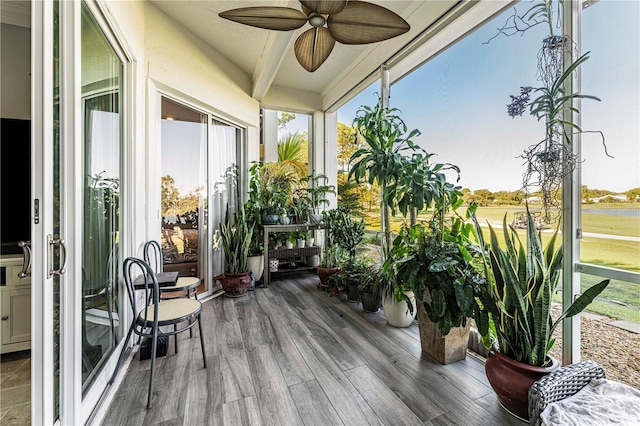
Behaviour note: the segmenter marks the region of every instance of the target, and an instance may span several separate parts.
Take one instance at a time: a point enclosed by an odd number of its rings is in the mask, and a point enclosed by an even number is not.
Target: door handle
[[[53,275],[60,276],[66,272],[67,254],[66,247],[66,243],[64,239],[54,239],[52,235],[47,235],[48,247],[48,253],[47,257],[48,267],[48,273],[47,278],[51,278]],[[54,251],[55,246],[58,246],[60,249],[60,267],[57,269],[53,269],[53,265]]]
[[[24,278],[31,275],[30,268],[31,270],[31,254],[30,241],[21,241],[17,244],[22,248],[24,254],[22,270],[18,275],[19,278]]]

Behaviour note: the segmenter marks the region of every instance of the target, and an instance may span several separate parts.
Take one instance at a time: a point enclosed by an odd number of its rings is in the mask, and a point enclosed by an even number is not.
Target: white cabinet
[[[6,353],[30,348],[31,330],[31,282],[30,277],[20,278],[18,276],[22,269],[22,256],[3,256],[0,261],[2,280],[0,284],[0,330],[1,334],[0,341],[0,353]]]

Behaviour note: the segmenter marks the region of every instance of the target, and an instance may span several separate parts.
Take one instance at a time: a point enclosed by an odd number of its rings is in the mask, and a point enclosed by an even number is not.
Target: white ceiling
[[[299,34],[311,27],[307,24],[295,31],[274,31],[251,27],[220,18],[217,13],[230,9],[254,6],[276,6],[300,9],[302,5],[296,0],[236,0],[230,1],[208,0],[147,0],[168,16],[211,47],[252,77],[253,83],[252,96],[270,108],[286,107],[288,105],[269,105],[269,95],[275,92],[284,93],[293,96],[319,97],[323,110],[336,105],[346,93],[372,75],[376,74],[380,66],[417,38],[436,22],[443,20],[449,11],[463,3],[466,7],[477,2],[468,0],[414,1],[402,0],[370,1],[393,11],[404,18],[411,26],[411,30],[407,33],[386,41],[365,45],[345,45],[337,43],[326,62],[315,72],[309,73],[299,65],[293,52],[293,45]],[[1,21],[15,25],[30,26],[30,0],[2,0]]]
[[[220,18],[217,13],[230,9],[253,6],[279,6],[300,9],[302,5],[296,0],[220,1],[168,0],[150,0],[155,6],[240,68],[253,78],[253,98],[263,101],[273,87],[287,91],[302,91],[320,95],[324,107],[332,105],[348,90],[377,70],[381,65],[459,2],[455,0],[437,1],[370,1],[393,11],[404,18],[411,26],[411,30],[407,33],[390,40],[367,45],[345,45],[337,43],[326,62],[315,72],[309,73],[299,65],[293,52],[293,45],[298,35],[310,27],[309,23],[294,31],[274,31],[251,27]]]

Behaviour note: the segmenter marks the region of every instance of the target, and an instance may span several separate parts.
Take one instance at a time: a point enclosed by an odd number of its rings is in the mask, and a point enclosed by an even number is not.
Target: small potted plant
[[[272,163],[254,162],[250,169],[250,193],[255,192],[257,196],[255,201],[260,210],[262,223],[266,225],[273,225],[278,224],[282,212],[286,207],[292,192],[292,186],[296,179],[284,170],[279,169],[276,163]]]
[[[381,286],[385,278],[379,263],[375,263],[368,269],[366,274],[363,275],[361,280],[358,284],[359,296],[362,304],[363,312],[373,313],[378,312],[381,304]]]
[[[294,196],[292,200],[291,209],[291,214],[296,224],[304,224],[309,222],[309,207],[308,200],[306,196],[306,188],[304,189],[297,189]]]
[[[329,245],[323,250],[320,261],[320,264],[317,268],[317,273],[320,279],[320,287],[328,288],[328,283],[327,281],[330,276],[340,271],[340,267],[338,265],[338,260],[340,257],[339,247]]]
[[[321,213],[322,208],[329,205],[329,201],[327,197],[330,194],[336,194],[335,187],[332,185],[327,185],[328,178],[323,174],[318,175],[312,174],[307,177],[306,179],[309,185],[306,191],[307,204],[309,209],[309,215],[312,223],[321,223],[323,219],[322,212]]]
[[[297,235],[296,231],[291,231],[287,233],[283,233],[284,237],[284,243],[287,249],[292,249],[294,246],[296,242]]]
[[[245,215],[248,225],[253,227],[253,231],[249,247],[248,264],[249,270],[253,272],[253,277],[256,282],[260,281],[264,272],[264,257],[265,249],[263,239],[264,235],[259,225],[261,222],[261,212],[259,198],[259,177],[251,175],[249,188],[248,199],[244,206]]]

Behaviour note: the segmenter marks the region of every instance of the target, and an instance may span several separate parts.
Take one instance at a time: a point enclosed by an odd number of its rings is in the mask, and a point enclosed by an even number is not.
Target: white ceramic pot
[[[269,262],[269,271],[272,272],[277,272],[279,267],[279,259],[270,259]]]
[[[308,238],[306,241],[306,242],[305,246],[308,247],[312,247],[314,244],[314,238]]]
[[[293,247],[293,243],[291,241],[287,241],[286,243],[286,247],[289,249],[292,249]]]
[[[256,282],[261,279],[264,271],[264,254],[260,255],[254,256],[249,256],[247,260],[249,271],[253,271],[253,275]]]
[[[320,213],[310,213],[310,222],[313,224],[321,224],[323,221],[323,215]]]
[[[313,267],[318,267],[320,263],[320,259],[319,255],[312,255],[306,257],[306,262],[308,266]]]
[[[286,215],[281,215],[279,220],[280,224],[284,225],[288,225],[291,223],[290,218]]]
[[[306,240],[302,239],[298,239],[297,242],[297,248],[304,248],[306,243]]]
[[[413,306],[413,313],[410,313],[406,301],[396,302],[395,297],[383,297],[382,303],[383,311],[389,325],[400,328],[405,328],[410,326],[414,321],[417,312],[416,299],[413,291],[405,291],[405,293],[409,298]]]

